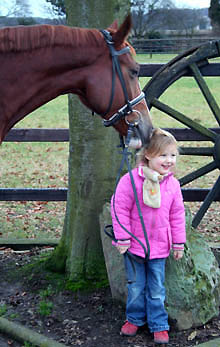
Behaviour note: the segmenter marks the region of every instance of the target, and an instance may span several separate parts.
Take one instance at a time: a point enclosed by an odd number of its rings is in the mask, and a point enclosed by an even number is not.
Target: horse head
[[[95,112],[103,117],[105,126],[113,125],[118,132],[123,136],[127,136],[128,127],[132,128],[132,136],[128,145],[135,148],[139,148],[143,145],[147,145],[153,128],[149,111],[145,100],[144,95],[141,91],[138,78],[139,72],[139,64],[134,60],[133,56],[135,52],[131,45],[126,41],[132,26],[131,16],[129,14],[119,28],[116,21],[108,28],[100,33],[102,50],[95,61],[90,67],[89,72],[85,78],[85,84],[84,95],[79,95],[82,102]]]

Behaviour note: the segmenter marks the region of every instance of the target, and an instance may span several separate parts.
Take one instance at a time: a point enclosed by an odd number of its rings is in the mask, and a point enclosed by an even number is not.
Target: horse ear
[[[125,19],[123,23],[122,23],[120,27],[116,32],[112,34],[112,38],[115,45],[115,47],[120,46],[126,39],[127,38],[132,27],[132,21],[130,13]]]
[[[115,30],[115,32],[118,28],[118,22],[116,19],[107,29],[107,30],[110,29]]]

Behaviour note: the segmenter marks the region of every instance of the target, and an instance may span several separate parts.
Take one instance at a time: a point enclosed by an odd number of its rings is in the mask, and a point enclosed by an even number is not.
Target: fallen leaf
[[[192,341],[194,338],[195,340],[195,338],[197,335],[197,331],[193,331],[188,337],[188,341]]]
[[[214,333],[214,332],[210,334],[211,336],[216,337],[220,335],[218,333]]]

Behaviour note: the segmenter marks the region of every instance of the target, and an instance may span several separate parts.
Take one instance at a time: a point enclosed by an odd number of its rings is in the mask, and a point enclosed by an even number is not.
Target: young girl
[[[128,292],[126,310],[126,321],[121,330],[121,335],[135,336],[139,327],[147,323],[150,330],[154,335],[154,343],[169,343],[168,329],[169,331],[168,316],[164,306],[165,296],[164,280],[165,276],[165,262],[172,247],[175,260],[182,259],[186,239],[185,230],[185,215],[182,195],[178,180],[173,175],[178,151],[176,139],[169,133],[160,129],[155,129],[148,146],[139,152],[136,168],[132,170],[134,181],[147,235],[148,243],[146,240],[138,210],[129,173],[125,174],[120,180],[111,203],[111,210],[114,233],[117,240],[116,246],[120,253],[124,255]],[[145,257],[147,244],[150,246],[149,259]]]

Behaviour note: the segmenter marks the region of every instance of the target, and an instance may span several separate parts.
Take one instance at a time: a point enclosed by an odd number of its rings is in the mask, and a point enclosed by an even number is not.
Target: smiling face
[[[175,144],[166,145],[161,152],[156,155],[152,156],[147,154],[147,151],[145,157],[148,161],[148,167],[153,170],[157,172],[161,175],[164,175],[169,173],[173,171],[174,168],[176,163],[177,151],[177,147]]]

